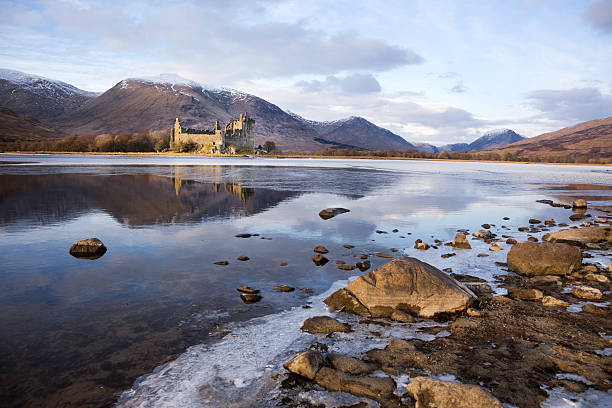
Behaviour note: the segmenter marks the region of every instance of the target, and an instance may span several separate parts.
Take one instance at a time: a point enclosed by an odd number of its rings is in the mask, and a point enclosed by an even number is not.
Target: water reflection
[[[9,226],[17,223],[37,225],[55,224],[67,221],[89,212],[100,211],[107,213],[119,222],[128,226],[135,227],[174,223],[191,223],[213,218],[226,218],[253,215],[275,206],[282,201],[298,196],[298,192],[248,188],[236,183],[203,183],[181,178],[180,171],[175,171],[172,178],[148,175],[98,175],[94,176],[82,174],[0,175],[0,226]]]

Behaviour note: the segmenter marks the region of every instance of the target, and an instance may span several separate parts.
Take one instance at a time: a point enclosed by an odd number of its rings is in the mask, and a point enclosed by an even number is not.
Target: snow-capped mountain
[[[61,81],[7,69],[0,69],[0,105],[9,109],[18,114],[33,118],[44,123],[58,116],[74,110],[82,106],[98,95],[96,93],[83,90]]]
[[[496,129],[486,133],[482,136],[469,144],[464,143],[452,144],[439,147],[439,151],[460,152],[476,151],[490,149],[498,147],[501,147],[526,139],[510,129]]]

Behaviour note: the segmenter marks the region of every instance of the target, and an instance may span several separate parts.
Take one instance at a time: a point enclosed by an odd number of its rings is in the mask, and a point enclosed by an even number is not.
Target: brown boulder
[[[240,296],[242,300],[245,304],[250,304],[258,302],[262,299],[262,296],[261,296],[257,294],[245,293],[241,293]]]
[[[539,300],[543,298],[542,292],[536,289],[509,288],[508,289],[508,295],[511,299],[520,300],[527,300],[534,301]]]
[[[316,316],[305,320],[300,330],[313,334],[319,333],[323,333],[327,334],[335,332],[347,332],[351,331],[351,327],[347,324],[342,323],[335,319],[327,316]]]
[[[423,377],[418,377],[413,379],[407,387],[407,391],[410,396],[416,400],[416,408],[502,408],[502,404],[498,400],[485,390],[478,386],[438,380],[433,378]]]
[[[69,249],[69,253],[73,256],[78,258],[91,259],[96,259],[104,255],[107,249],[101,241],[97,238],[90,238],[88,239],[80,240],[72,244],[71,248]]]
[[[318,351],[310,350],[296,356],[290,361],[284,364],[283,367],[289,371],[311,380],[314,380],[317,373],[323,364],[324,359]]]
[[[339,370],[348,374],[357,375],[364,375],[371,371],[374,368],[369,364],[356,358],[343,355],[335,353],[328,353],[327,358],[330,362],[333,368]]]
[[[363,275],[324,300],[327,305],[336,309],[354,313],[369,317],[390,317],[394,310],[403,310],[428,319],[439,313],[457,312],[465,309],[477,298],[469,289],[436,268],[415,258],[401,257],[387,263],[378,268]]]
[[[573,286],[572,289],[572,294],[577,297],[582,299],[595,300],[601,299],[603,295],[601,291],[598,289],[586,286]]]
[[[582,255],[579,249],[567,244],[546,242],[542,243],[526,242],[520,242],[512,247],[507,256],[507,262],[509,270],[525,276],[550,275],[566,275],[571,273],[580,267],[582,260]]]
[[[471,249],[471,246],[468,241],[465,233],[457,233],[451,245],[456,248],[465,249]]]
[[[390,377],[369,377],[355,376],[336,370],[326,367],[322,367],[318,372],[315,378],[315,383],[330,391],[343,391],[354,395],[367,397],[379,400],[388,400],[394,397],[393,393],[396,388],[395,382]]]
[[[546,235],[544,239],[549,242],[554,242],[565,243],[580,246],[584,246],[590,243],[605,243],[612,244],[612,227],[608,226],[598,226],[594,227],[573,229],[568,229],[555,232]]]
[[[312,260],[315,264],[317,266],[322,266],[329,262],[329,259],[324,256],[320,254],[316,254],[312,256]]]
[[[315,252],[322,254],[327,254],[329,251],[324,247],[320,245],[318,245],[312,250]]]
[[[574,201],[573,200],[572,207],[575,208],[582,208],[586,209],[587,208],[587,204],[586,200],[582,199],[578,199]]]

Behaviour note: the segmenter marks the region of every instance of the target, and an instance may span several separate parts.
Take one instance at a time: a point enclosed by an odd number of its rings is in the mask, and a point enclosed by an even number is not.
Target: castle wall
[[[225,129],[221,130],[217,121],[213,131],[201,131],[193,129],[186,129],[183,131],[177,118],[171,131],[170,148],[177,149],[183,144],[196,144],[199,150],[203,150],[215,153],[231,152],[234,153],[238,150],[247,149],[252,150],[254,147],[254,134],[253,130],[255,121],[247,116],[246,112],[237,120],[230,120]]]

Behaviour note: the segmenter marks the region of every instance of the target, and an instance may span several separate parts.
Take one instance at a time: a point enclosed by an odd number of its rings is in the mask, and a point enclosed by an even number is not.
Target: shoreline
[[[597,166],[612,167],[612,163],[605,164],[585,163],[547,162],[523,161],[487,160],[465,159],[444,159],[422,158],[388,157],[366,156],[330,156],[308,155],[294,155],[296,154],[259,156],[253,155],[230,155],[195,153],[161,152],[58,152],[36,151],[27,152],[23,151],[12,151],[10,152],[0,152],[0,155],[77,155],[86,156],[90,155],[95,156],[143,156],[176,157],[193,157],[216,158],[240,158],[263,159],[301,159],[346,160],[350,159],[361,160],[387,160],[410,161],[450,162],[467,163],[493,163],[516,164],[550,165],[581,166]]]

